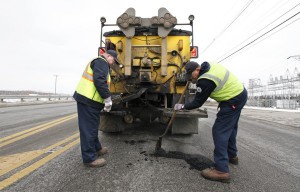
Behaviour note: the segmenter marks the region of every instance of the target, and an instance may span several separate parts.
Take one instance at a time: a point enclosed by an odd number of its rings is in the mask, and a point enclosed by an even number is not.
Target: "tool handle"
[[[168,131],[171,126],[174,119],[176,115],[176,112],[178,111],[174,110],[171,118],[165,131],[160,137],[163,137]],[[187,82],[182,93],[178,102],[178,103],[182,103],[183,99],[184,96],[187,88],[190,82],[191,81],[187,81]]]

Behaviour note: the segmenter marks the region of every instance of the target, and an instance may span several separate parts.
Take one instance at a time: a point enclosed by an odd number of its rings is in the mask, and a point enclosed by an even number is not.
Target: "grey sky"
[[[0,42],[0,60],[1,64],[0,77],[0,90],[31,90],[47,92],[54,92],[54,85],[55,79],[54,74],[58,74],[57,92],[72,94],[88,61],[97,56],[100,38],[100,17],[105,16],[108,23],[115,23],[117,17],[130,7],[135,8],[137,16],[146,17],[156,16],[159,7],[165,7],[176,17],[179,23],[186,23],[190,14],[195,15],[194,26],[194,44],[199,47],[200,57],[195,61],[217,61],[229,54],[231,49],[249,37],[298,4],[300,0],[225,0],[195,1],[187,0],[183,1],[175,0],[152,0],[151,2],[142,0],[112,1],[85,0],[0,0],[0,23],[1,29]],[[247,86],[249,78],[261,78],[262,82],[266,82],[271,74],[275,76],[284,75],[288,67],[292,73],[296,66],[300,72],[300,61],[288,57],[294,55],[300,55],[300,24],[300,14],[288,22],[228,59],[221,63],[233,71]],[[247,41],[242,46],[300,11],[300,6],[298,6],[263,31]],[[226,29],[226,28],[237,16],[248,2],[252,4]],[[209,48],[204,50],[215,39]],[[289,24],[286,28],[279,30]]]

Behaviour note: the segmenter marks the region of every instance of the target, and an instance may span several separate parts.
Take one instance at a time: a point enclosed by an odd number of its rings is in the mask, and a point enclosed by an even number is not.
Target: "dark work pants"
[[[78,121],[80,134],[80,138],[81,150],[83,161],[83,163],[88,163],[92,162],[98,158],[98,154],[97,153],[102,147],[99,140],[98,135],[98,128],[100,124],[100,113],[102,109],[96,108],[94,108],[88,105],[78,102],[77,103]]]
[[[242,108],[243,108],[247,101],[247,92],[245,88],[242,93],[235,97],[227,101],[219,103],[220,110],[217,114],[217,118],[213,126],[212,131],[215,148],[214,150],[214,154],[215,168],[219,171],[225,172],[229,172],[228,162],[230,158],[237,156],[236,138],[237,134],[238,127],[238,123]]]

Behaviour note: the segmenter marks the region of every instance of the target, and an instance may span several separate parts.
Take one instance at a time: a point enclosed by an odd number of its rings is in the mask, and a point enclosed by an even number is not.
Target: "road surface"
[[[278,112],[253,109],[244,109],[240,120],[237,140],[238,144],[240,164],[236,166],[230,165],[232,180],[230,184],[209,181],[201,177],[200,170],[212,165],[213,153],[213,145],[211,130],[217,110],[215,106],[207,106],[209,118],[200,120],[199,135],[181,136],[174,136],[168,135],[163,139],[162,148],[166,151],[158,156],[153,155],[158,136],[163,133],[165,126],[153,125],[143,125],[139,124],[119,134],[106,134],[99,131],[102,144],[109,147],[110,153],[104,157],[108,163],[104,168],[88,168],[82,165],[78,135],[76,105],[73,101],[67,103],[8,107],[0,108],[0,190],[5,191],[91,191],[191,191],[287,191],[300,191],[300,113],[292,112]]]

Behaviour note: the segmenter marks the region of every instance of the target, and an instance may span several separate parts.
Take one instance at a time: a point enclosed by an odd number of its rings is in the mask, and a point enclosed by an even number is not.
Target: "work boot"
[[[108,148],[106,147],[101,147],[103,148],[98,151],[98,156],[102,156],[108,153]]]
[[[88,167],[101,167],[105,165],[106,165],[106,160],[102,158],[99,158],[94,161],[90,163],[86,163],[84,164]]]
[[[233,164],[234,165],[238,165],[239,161],[238,163],[238,157],[237,156],[235,157],[229,158],[229,163]]]
[[[208,168],[201,171],[202,178],[203,176],[204,178],[209,180],[222,182],[226,183],[229,183],[230,181],[230,174],[228,173],[219,171],[214,168]]]

